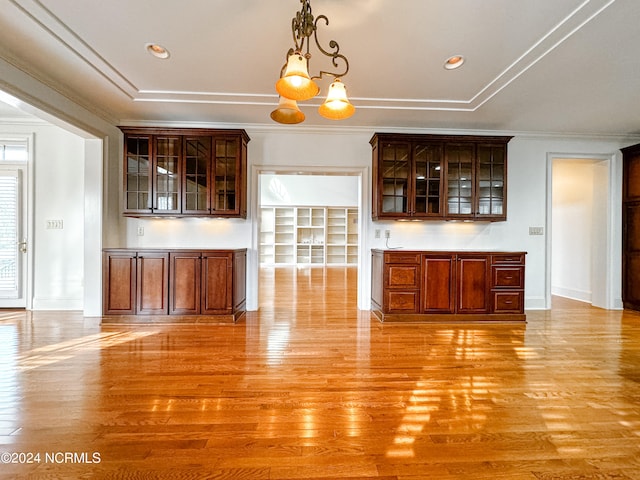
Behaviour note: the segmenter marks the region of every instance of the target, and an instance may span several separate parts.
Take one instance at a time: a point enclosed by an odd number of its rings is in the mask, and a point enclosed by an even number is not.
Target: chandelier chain
[[[308,62],[311,57],[310,48],[310,39],[313,34],[314,42],[319,51],[324,55],[331,58],[332,65],[338,70],[341,61],[344,65],[343,71],[332,72],[321,70],[317,75],[310,77],[313,79],[320,79],[325,75],[330,75],[337,79],[347,74],[349,70],[349,63],[346,57],[340,53],[340,47],[337,41],[330,39],[329,46],[330,51],[322,47],[318,38],[318,22],[323,19],[326,26],[330,25],[328,17],[324,15],[320,15],[316,18],[314,17],[309,0],[299,0],[302,4],[301,9],[292,20],[292,31],[295,48],[288,49],[287,58],[292,54],[297,53],[304,55]],[[286,67],[286,62],[282,70]],[[306,46],[306,52],[303,52]]]

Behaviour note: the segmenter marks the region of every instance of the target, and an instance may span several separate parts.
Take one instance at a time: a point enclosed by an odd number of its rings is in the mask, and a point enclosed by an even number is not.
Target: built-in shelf
[[[305,207],[300,206],[288,207],[265,206],[261,207],[260,235],[260,263],[276,265],[341,265],[358,264],[358,209],[353,207],[327,207],[323,206]]]

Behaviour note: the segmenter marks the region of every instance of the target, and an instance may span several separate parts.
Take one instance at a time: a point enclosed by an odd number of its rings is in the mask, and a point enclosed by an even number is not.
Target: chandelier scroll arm
[[[327,27],[329,24],[329,19],[324,15],[319,15],[315,20],[313,32],[314,39],[316,46],[323,55],[330,57],[333,65],[336,69],[339,68],[339,60],[344,63],[344,71],[336,72],[320,71],[318,75],[310,78],[315,79],[321,79],[323,75],[330,75],[337,79],[347,74],[349,70],[349,63],[347,59],[343,54],[339,53],[340,47],[337,41],[333,40],[329,41],[329,47],[332,51],[325,50],[320,43],[318,36],[318,31],[317,24],[320,19],[324,20]]]

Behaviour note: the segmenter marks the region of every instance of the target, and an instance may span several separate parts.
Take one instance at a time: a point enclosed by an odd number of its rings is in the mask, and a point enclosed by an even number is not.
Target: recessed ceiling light
[[[464,64],[465,60],[463,56],[459,55],[455,55],[450,57],[445,61],[444,68],[448,70],[452,70],[458,68]]]
[[[165,59],[169,58],[170,55],[168,50],[164,47],[158,44],[151,43],[146,45],[147,51],[156,58]]]

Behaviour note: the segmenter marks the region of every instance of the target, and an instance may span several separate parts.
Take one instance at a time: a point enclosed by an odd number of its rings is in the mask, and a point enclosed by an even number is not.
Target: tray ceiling
[[[315,110],[325,94],[331,79],[321,80],[321,96],[300,105],[308,118],[304,125],[385,128],[461,129],[621,135],[640,134],[640,90],[638,86],[640,39],[640,2],[629,0],[539,0],[527,2],[508,0],[311,0],[314,15],[327,15],[330,25],[320,27],[319,36],[323,43],[335,39],[351,64],[349,74],[343,78],[357,113],[339,124],[320,117]],[[268,116],[279,100],[273,87],[292,41],[290,23],[300,6],[299,0],[136,0],[8,0],[0,11],[0,56],[63,94],[115,123],[175,122],[274,125]],[[167,61],[149,56],[145,44],[160,43],[172,53]],[[465,55],[466,63],[458,70],[448,71],[442,66],[450,55]],[[311,72],[325,62],[312,48]]]

